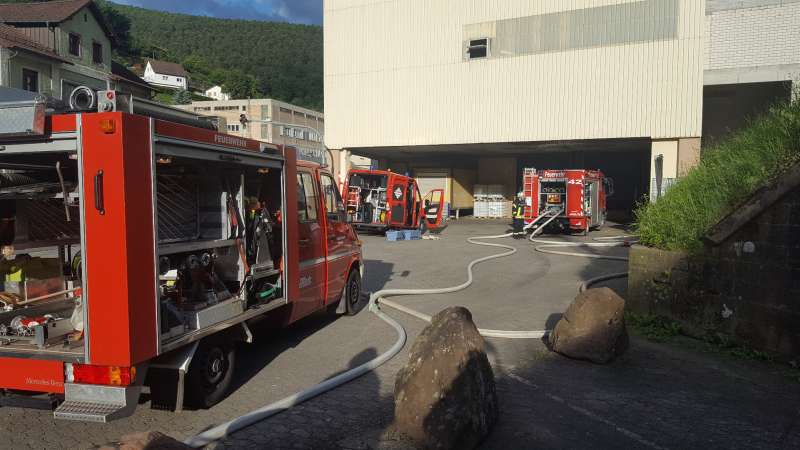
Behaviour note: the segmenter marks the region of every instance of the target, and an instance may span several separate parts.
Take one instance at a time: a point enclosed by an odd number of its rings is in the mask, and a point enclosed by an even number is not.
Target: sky
[[[111,0],[117,3],[165,11],[222,18],[231,18],[257,20],[281,21],[297,23],[322,25],[322,0],[170,0]]]

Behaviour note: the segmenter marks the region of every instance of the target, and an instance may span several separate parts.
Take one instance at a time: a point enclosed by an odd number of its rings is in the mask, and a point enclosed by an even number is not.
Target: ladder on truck
[[[564,208],[547,208],[537,217],[530,223],[526,225],[522,230],[526,232],[530,229],[537,225],[540,221],[545,220],[535,228],[531,235],[532,237],[537,235],[539,233],[548,225],[557,218],[564,212]]]

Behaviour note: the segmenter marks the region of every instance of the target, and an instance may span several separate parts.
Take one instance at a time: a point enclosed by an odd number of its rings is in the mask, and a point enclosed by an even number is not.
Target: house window
[[[168,80],[168,76],[164,75],[162,75],[162,80]]]
[[[474,59],[485,58],[489,56],[489,38],[479,38],[481,39],[470,40],[468,46],[467,51],[467,55],[468,59]]]
[[[177,82],[180,82],[178,83],[182,82],[182,78],[178,77],[177,80]]]
[[[238,124],[228,124],[227,126],[227,130],[230,132],[239,132],[240,130],[240,125]]]
[[[38,72],[31,70],[22,68],[22,86],[24,90],[34,92],[39,92],[39,87]]]
[[[79,34],[69,33],[69,54],[76,56],[81,56],[81,38]]]
[[[96,64],[102,64],[103,62],[103,49],[102,44],[95,42],[94,42],[92,46],[93,52],[93,62]]]

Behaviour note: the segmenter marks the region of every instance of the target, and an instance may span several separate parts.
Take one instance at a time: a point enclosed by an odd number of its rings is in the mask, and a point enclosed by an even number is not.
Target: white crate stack
[[[493,184],[489,185],[474,185],[474,217],[479,218],[507,218],[511,216],[511,202],[507,201],[505,197],[505,189],[503,185]]]

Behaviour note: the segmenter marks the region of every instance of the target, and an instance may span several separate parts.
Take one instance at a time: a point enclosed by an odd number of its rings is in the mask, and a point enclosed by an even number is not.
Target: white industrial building
[[[520,187],[523,168],[598,168],[617,180],[617,194],[609,200],[611,209],[626,211],[655,189],[655,159],[663,160],[664,188],[698,161],[703,134],[720,137],[764,106],[790,95],[790,82],[800,71],[800,0],[437,0],[324,0],[326,146],[374,158],[380,166],[419,176],[427,186],[444,186],[454,208],[470,208],[473,184],[505,184],[508,197]]]

